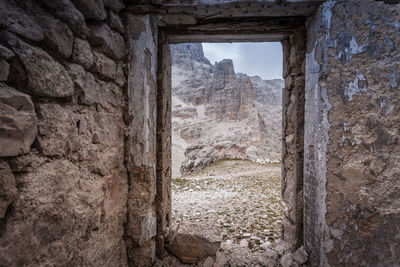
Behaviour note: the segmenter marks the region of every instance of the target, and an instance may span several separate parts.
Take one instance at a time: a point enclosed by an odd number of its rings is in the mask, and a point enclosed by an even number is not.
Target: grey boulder
[[[194,223],[188,222],[181,222],[176,230],[172,236],[168,246],[168,250],[174,255],[179,258],[182,262],[187,263],[197,263],[206,259],[209,257],[214,257],[219,249],[222,241],[221,233],[219,233],[215,228],[214,232],[209,229],[213,229],[212,225],[199,225]]]

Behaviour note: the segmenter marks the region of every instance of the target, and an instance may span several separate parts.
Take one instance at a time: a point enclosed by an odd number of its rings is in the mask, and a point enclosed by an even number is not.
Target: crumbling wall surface
[[[399,141],[400,95],[399,91],[400,81],[400,4],[394,5],[370,0],[364,1],[326,1],[308,25],[307,61],[305,148],[305,247],[310,253],[311,266],[397,266],[400,262],[400,200],[399,196],[400,180],[400,145]]]
[[[67,0],[47,1],[24,1],[0,0],[0,266],[127,266],[125,243],[123,237],[123,225],[126,220],[127,172],[124,166],[124,144],[126,128],[123,119],[125,75],[123,71],[126,57],[124,31],[119,13],[123,5],[122,1],[71,1]]]
[[[156,193],[156,150],[157,94],[157,62],[158,30],[154,20],[151,15],[128,15],[127,20],[130,56],[129,60],[128,91],[127,95],[128,99],[127,119],[128,127],[128,139],[126,145],[126,159],[129,176],[128,180],[129,188],[127,207],[128,211],[128,218],[125,228],[124,238],[126,242],[128,259],[131,266],[150,266],[154,259],[156,251],[156,244],[155,239],[157,228]]]
[[[304,141],[304,184],[303,188],[304,200],[304,244],[305,248],[309,254],[309,261],[311,266],[328,266],[325,255],[327,250],[331,250],[328,227],[325,220],[326,208],[326,149],[328,141],[328,133],[330,125],[328,121],[328,113],[331,106],[327,98],[325,77],[327,70],[328,42],[332,11],[335,2],[330,1],[323,4],[307,26],[306,81],[305,89],[306,93],[305,114]]]
[[[283,141],[282,162],[282,196],[288,208],[282,223],[283,227],[283,239],[290,244],[293,251],[301,246],[303,242],[303,169],[304,132],[305,76],[306,35],[305,28],[306,27],[302,26],[286,40],[285,39],[282,43],[284,57],[283,76],[285,80],[285,87],[282,94],[282,124],[283,136],[285,137]]]

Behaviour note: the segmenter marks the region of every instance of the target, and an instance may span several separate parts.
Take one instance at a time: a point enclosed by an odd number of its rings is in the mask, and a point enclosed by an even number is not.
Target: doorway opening
[[[175,229],[179,223],[193,223],[200,225],[211,233],[220,233],[222,237],[222,247],[230,265],[259,264],[259,256],[281,239],[282,223],[286,206],[281,195],[282,107],[282,91],[284,87],[282,76],[282,48],[280,43],[182,43],[171,45],[172,73],[172,205],[171,228]],[[205,237],[210,233],[202,233]]]
[[[279,20],[279,24],[275,24],[276,18],[268,18],[260,29],[256,30],[260,21],[241,22],[227,28],[225,24],[217,30],[213,30],[215,26],[206,23],[196,26],[168,26],[160,30],[158,34],[157,77],[157,180],[156,188],[157,192],[156,203],[157,220],[156,247],[157,257],[162,258],[165,253],[165,249],[171,245],[171,234],[173,237],[177,231],[173,232],[171,187],[172,183],[172,162],[171,158],[172,146],[171,140],[172,126],[172,69],[171,44],[208,42],[280,42],[283,50],[283,69],[282,73],[285,88],[282,92],[282,126],[281,145],[282,149],[281,158],[281,193],[286,206],[283,218],[281,222],[282,228],[282,239],[287,245],[287,249],[293,252],[300,248],[303,243],[303,198],[304,134],[305,72],[306,37],[303,17]],[[281,27],[283,22],[285,29],[271,30],[275,27]],[[184,112],[195,112],[189,109]],[[191,135],[191,131],[186,132]]]

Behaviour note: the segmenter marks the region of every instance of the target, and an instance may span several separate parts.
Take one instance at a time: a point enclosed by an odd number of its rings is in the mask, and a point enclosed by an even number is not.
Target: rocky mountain
[[[186,43],[186,44],[171,45],[172,61],[172,109],[173,119],[172,148],[173,176],[177,177],[203,168],[214,161],[225,158],[233,158],[248,159],[260,162],[279,161],[281,150],[281,91],[283,87],[283,80],[263,80],[257,76],[250,77],[245,74],[235,72],[233,63],[231,59],[225,59],[212,65],[205,56],[201,44]]]

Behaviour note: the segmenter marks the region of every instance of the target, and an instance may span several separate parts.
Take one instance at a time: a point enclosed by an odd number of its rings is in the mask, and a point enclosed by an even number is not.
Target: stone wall
[[[303,242],[303,167],[304,133],[305,77],[305,58],[306,36],[305,27],[302,26],[286,40],[282,41],[283,53],[283,76],[285,80],[285,87],[282,93],[282,134],[283,138],[282,147],[282,196],[287,206],[284,219],[282,223],[283,229],[283,239],[290,244],[293,251],[300,247]]]
[[[124,143],[127,128],[124,119],[126,77],[124,73],[126,61],[125,31],[119,12],[125,5],[120,1],[51,1],[22,1],[0,0],[0,189],[0,265],[5,266],[126,266],[127,262],[123,226],[126,221],[128,178],[124,162]]]
[[[306,101],[305,152],[305,230],[304,234],[306,249],[311,253],[310,258],[312,266],[394,266],[400,263],[400,213],[399,190],[400,185],[399,170],[400,159],[399,132],[400,71],[399,67],[400,55],[399,51],[400,43],[400,4],[392,5],[370,0],[366,1],[328,1],[322,6],[308,25]]]
[[[163,78],[157,77],[158,57],[165,58],[159,51],[157,22],[151,15],[131,15],[120,11],[125,7],[122,1],[30,1],[22,2],[1,0],[0,62],[1,66],[0,101],[0,166],[1,177],[0,196],[1,234],[0,265],[43,265],[134,266],[150,266],[154,260],[156,249],[156,233],[161,255],[163,251],[164,237],[168,231],[170,211],[170,135],[166,129],[170,129],[170,91],[164,89],[157,91],[157,82],[160,88],[170,88],[170,62],[163,62]],[[165,37],[159,48],[169,49]],[[165,177],[156,181],[156,176]],[[160,131],[156,132],[158,122]]]

